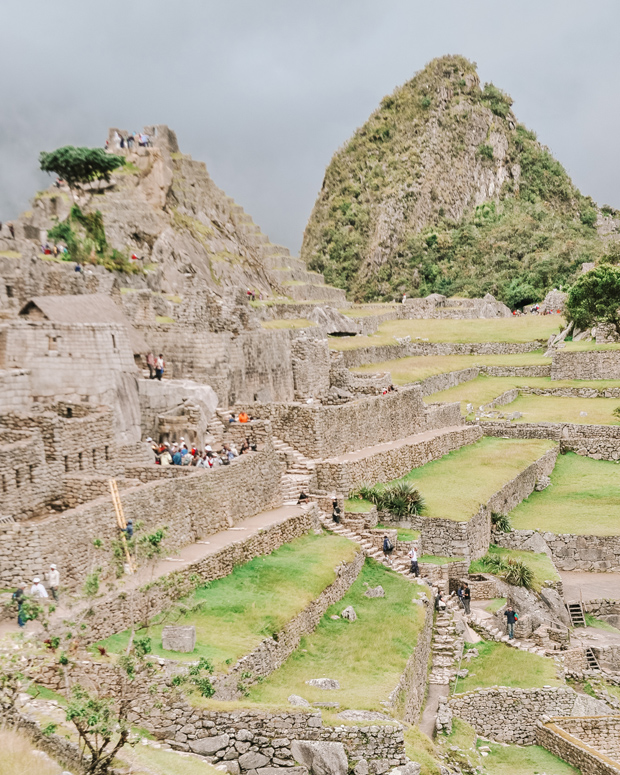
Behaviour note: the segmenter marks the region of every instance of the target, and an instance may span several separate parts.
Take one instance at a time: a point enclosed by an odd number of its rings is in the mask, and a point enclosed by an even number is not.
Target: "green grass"
[[[618,518],[620,506],[619,466],[611,461],[594,460],[571,452],[558,457],[551,479],[552,485],[541,492],[534,492],[510,513],[513,529],[532,529],[544,532],[603,536],[620,535],[620,522]]]
[[[66,705],[67,701],[64,696],[44,686],[36,684],[32,684],[26,691],[30,696],[43,700],[53,700],[57,702],[61,705]]]
[[[501,597],[492,599],[485,607],[485,610],[491,613],[495,613],[503,607],[506,603],[506,598]]]
[[[564,321],[560,316],[551,315],[547,316],[526,316],[513,318],[460,320],[450,319],[408,319],[387,321],[381,324],[373,335],[352,337],[344,339],[330,340],[330,348],[338,350],[356,349],[360,347],[396,344],[395,338],[410,336],[415,344],[416,336],[431,342],[443,342],[466,343],[489,342],[523,343],[537,340],[546,341],[551,334],[557,334]]]
[[[403,481],[411,481],[424,497],[425,505],[424,516],[445,518],[460,521],[468,521],[478,510],[481,504],[486,504],[491,497],[519,473],[553,447],[555,443],[545,440],[508,440],[487,437],[450,453],[437,460],[432,461],[402,477]]]
[[[450,557],[434,555],[423,555],[419,558],[419,562],[440,565],[444,565],[453,562],[458,562],[464,559],[461,557]]]
[[[403,541],[417,541],[420,537],[420,532],[409,528],[397,527],[393,525],[389,525],[378,523],[376,528],[387,530],[394,529],[396,528],[397,532],[397,536],[398,540]]]
[[[555,422],[568,422],[578,424],[609,425],[620,425],[620,421],[612,415],[613,410],[620,405],[620,400],[616,399],[600,398],[558,397],[554,396],[521,395],[509,405],[508,412],[516,411],[521,412],[523,416],[515,421],[522,423]],[[586,412],[586,416],[579,415],[581,411]]]
[[[436,402],[448,402],[461,401],[462,413],[466,414],[466,404],[471,403],[476,408],[489,403],[505,392],[514,388],[528,387],[544,389],[572,388],[583,389],[590,388],[600,390],[620,387],[620,380],[582,381],[578,380],[566,381],[553,380],[549,377],[495,377],[482,374],[474,379],[451,388],[426,396],[424,400],[429,403]],[[577,398],[583,405],[583,410],[589,412],[588,408],[590,399]],[[505,405],[504,411],[512,411],[513,404]],[[555,396],[540,396],[541,400],[553,399]],[[614,399],[598,399],[608,401]],[[501,412],[503,407],[498,407]]]
[[[217,671],[221,671],[255,648],[264,638],[278,632],[336,578],[335,569],[341,562],[352,560],[357,550],[356,544],[337,536],[324,533],[318,536],[309,534],[280,547],[270,555],[258,558],[235,568],[229,576],[197,589],[192,597],[181,602],[191,609],[185,614],[168,622],[195,626],[197,645],[193,652],[185,654],[165,651],[161,648],[161,634],[164,623],[158,616],[148,632],[152,639],[151,654],[181,660],[194,660],[202,655],[213,661]],[[130,631],[126,630],[101,642],[111,653],[121,653],[127,646]]]
[[[407,755],[411,760],[421,764],[421,771],[420,775],[440,775],[441,771],[440,764],[437,759],[437,753],[431,740],[417,727],[410,727],[405,729],[404,734],[405,750]]]
[[[133,766],[131,770],[132,775],[152,775],[156,773],[160,775],[221,775],[221,771],[197,757],[184,757],[170,750],[165,750],[139,744],[132,749],[122,749],[122,759]]]
[[[502,643],[484,641],[474,644],[480,654],[468,663],[469,675],[464,679],[459,679],[456,685],[456,692],[460,693],[498,685],[513,688],[538,688],[545,685],[558,686],[564,684],[556,676],[555,663],[548,658],[512,648]]]
[[[162,324],[170,324],[175,322],[173,318],[169,316],[165,316],[159,315],[157,316],[156,317],[156,322]]]
[[[394,385],[403,385],[422,380],[436,375],[478,366],[494,366],[498,367],[511,366],[528,366],[551,365],[551,359],[544,357],[542,349],[528,353],[501,355],[445,355],[413,356],[364,365],[351,370],[357,373],[373,373],[390,371]],[[441,400],[434,397],[434,400]]]
[[[533,579],[532,588],[539,592],[545,581],[559,581],[560,577],[550,558],[544,553],[539,554],[523,550],[513,550],[491,545],[489,549],[489,554],[502,556],[507,559],[514,559],[521,560],[533,571]],[[483,561],[483,558],[472,562],[469,569],[469,573],[486,573],[490,572]]]
[[[620,343],[612,343],[598,344],[593,341],[581,341],[575,342],[571,341],[565,343],[565,350],[568,351],[580,352],[585,351],[595,351],[616,350],[620,349]]]
[[[616,634],[620,634],[620,630],[604,620],[586,612],[585,617],[586,626],[592,627],[610,632],[612,632]]]
[[[305,318],[296,318],[294,319],[279,319],[261,322],[262,327],[269,330],[290,329],[299,329],[311,327],[315,327],[317,324]]]
[[[21,253],[17,251],[8,250],[6,251],[0,251],[0,257],[9,258],[21,258]]]
[[[491,753],[481,761],[484,775],[580,775],[579,771],[555,756],[540,746],[528,746],[524,747],[513,745],[502,745],[488,741]]]
[[[371,560],[366,560],[360,575],[342,600],[329,608],[313,634],[303,637],[300,645],[283,666],[273,673],[263,682],[250,688],[250,701],[262,703],[283,703],[290,694],[295,693],[312,702],[339,702],[341,710],[345,708],[384,710],[380,702],[386,700],[396,684],[416,644],[424,619],[424,607],[412,604],[412,598],[418,589],[394,572]],[[329,677],[340,681],[341,690],[327,691],[306,685],[304,681],[320,677]],[[348,605],[353,605],[358,617],[354,623],[343,619],[331,620],[331,615],[340,613]],[[384,598],[368,598],[364,596],[365,581],[372,587],[382,585],[386,593]]]
[[[357,513],[366,513],[372,510],[374,504],[369,501],[359,498],[349,498],[345,500],[344,506],[344,510],[347,511]]]

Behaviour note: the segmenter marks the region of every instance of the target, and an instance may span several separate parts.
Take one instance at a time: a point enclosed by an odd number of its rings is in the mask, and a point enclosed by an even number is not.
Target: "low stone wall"
[[[570,687],[552,687],[533,689],[515,689],[503,687],[493,687],[455,695],[447,702],[454,715],[472,725],[478,734],[493,740],[521,745],[533,745],[536,741],[537,722],[543,716],[565,716],[606,713],[611,711],[604,703],[589,696],[578,694]],[[475,671],[475,660],[473,660],[471,669]]]
[[[243,683],[247,686],[268,675],[281,666],[297,647],[303,635],[313,632],[328,608],[342,598],[356,579],[364,563],[364,554],[360,551],[356,555],[353,561],[337,567],[337,579],[328,587],[276,635],[265,639],[249,654],[241,658],[230,670],[227,674],[218,680],[215,699],[229,700],[238,699],[242,696],[237,686],[242,674],[251,674],[250,678],[244,679]]]
[[[551,364],[546,365],[537,365],[517,367],[505,366],[489,366],[481,367],[481,372],[489,376],[500,377],[551,377]]]
[[[555,380],[607,380],[620,379],[620,349],[593,351],[567,351],[562,349],[553,351],[551,377]]]
[[[421,389],[423,396],[427,396],[443,391],[474,379],[478,377],[480,373],[480,367],[473,367],[465,369],[434,375],[423,380],[418,383]]]
[[[514,354],[531,352],[541,348],[541,343],[537,341],[522,343],[501,343],[493,342],[471,343],[434,343],[417,341],[411,343],[362,347],[344,351],[344,362],[348,369],[368,364],[414,356],[432,355],[475,354],[495,355]]]
[[[271,553],[279,547],[306,533],[318,524],[318,512],[312,504],[309,508],[285,521],[262,530],[253,536],[226,546],[217,552],[191,563],[179,570],[160,577],[144,588],[125,592],[115,592],[97,599],[84,619],[88,627],[82,634],[83,642],[90,644],[131,627],[134,622],[146,622],[169,607],[176,601],[190,594],[197,586],[229,575],[236,566],[244,564],[256,557]],[[64,624],[57,629],[63,630],[68,629]]]
[[[426,600],[426,604],[424,625],[418,636],[418,640],[414,651],[409,659],[397,686],[391,694],[390,698],[392,705],[402,709],[402,718],[407,722],[413,724],[418,723],[425,699],[429,660],[431,653],[431,646],[434,614],[433,613],[433,606]]]
[[[512,549],[520,549],[534,534],[539,534],[547,544],[550,550],[552,560],[559,570],[569,571],[576,570],[599,571],[620,571],[620,536],[606,536],[559,534],[549,532],[529,530],[513,530],[509,533],[494,533],[494,539],[501,546]]]
[[[543,388],[527,386],[519,387],[519,391],[524,394],[544,396],[567,397],[594,398],[620,398],[620,388],[567,387],[553,387]]]
[[[77,745],[64,737],[53,732],[49,734],[43,734],[40,726],[35,719],[20,713],[14,713],[9,717],[3,716],[3,723],[6,723],[14,729],[26,735],[38,749],[48,754],[55,762],[76,772],[83,772],[82,757]],[[111,769],[109,775],[115,775],[118,770]]]
[[[321,489],[346,493],[353,492],[364,483],[373,484],[380,482],[386,482],[404,475],[410,471],[465,445],[476,442],[482,435],[477,426],[459,426],[449,431],[437,434],[426,440],[416,440],[386,449],[370,450],[364,455],[364,449],[352,459],[341,461],[333,458],[317,462],[316,469],[317,487]]]
[[[576,768],[581,772],[588,775],[620,775],[620,719],[616,717],[581,717],[569,718],[557,717],[545,722],[539,722],[536,731],[536,743]],[[613,751],[608,750],[611,742]]]
[[[535,438],[540,439],[544,438],[560,442],[560,452],[572,451],[578,454],[596,459],[613,460],[620,460],[620,426],[596,425],[586,425],[571,423],[514,423],[506,421],[479,421],[484,435],[491,436],[526,439]]]
[[[515,388],[506,391],[498,396],[492,401],[484,406],[485,409],[493,409],[499,406],[504,406],[509,404],[513,402],[518,398],[519,394],[519,390]]]

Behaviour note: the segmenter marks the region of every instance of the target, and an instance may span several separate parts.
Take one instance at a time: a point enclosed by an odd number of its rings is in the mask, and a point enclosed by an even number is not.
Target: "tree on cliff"
[[[41,152],[39,159],[41,170],[50,173],[54,173],[66,181],[72,193],[77,184],[83,184],[102,179],[107,181],[114,170],[124,165],[126,160],[122,157],[110,154],[100,148],[65,146],[50,152]]]
[[[603,264],[581,276],[571,287],[569,291],[566,306],[569,319],[573,321],[577,327],[584,329],[598,323],[605,323],[612,324],[620,335],[620,269],[607,264]]]

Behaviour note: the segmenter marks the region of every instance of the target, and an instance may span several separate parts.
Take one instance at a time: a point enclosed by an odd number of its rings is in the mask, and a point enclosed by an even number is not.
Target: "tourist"
[[[154,354],[151,352],[149,352],[146,359],[147,365],[149,372],[149,379],[155,379],[155,374],[156,360]]]
[[[414,574],[417,578],[420,575],[419,570],[418,558],[417,549],[415,544],[413,544],[408,555],[411,564],[410,569],[410,573]]]
[[[134,531],[133,522],[130,518],[126,523],[126,527],[121,531],[124,532],[127,539],[130,540],[132,539]]]
[[[456,593],[458,601],[460,607],[464,609],[463,596],[464,587],[462,582],[459,582]]]
[[[58,601],[58,593],[60,581],[59,572],[55,564],[51,564],[50,568],[49,577],[49,586],[52,596],[55,601]]]
[[[435,611],[445,611],[446,607],[446,604],[443,598],[443,594],[439,590],[435,598]]]
[[[47,591],[44,586],[39,577],[36,577],[33,579],[33,583],[30,590],[31,595],[36,598],[46,599],[49,597]]]
[[[129,150],[132,150],[134,142],[134,137],[133,133],[130,133],[127,138],[127,146]]]
[[[250,444],[248,439],[246,438],[243,442],[240,449],[240,455],[244,455],[250,451]]]
[[[12,600],[17,604],[18,608],[18,615],[17,622],[19,627],[22,628],[25,626],[26,622],[25,614],[23,608],[24,603],[26,602],[26,598],[23,584],[19,584],[16,590],[12,596]]]
[[[160,455],[160,460],[159,458],[160,465],[165,466],[172,464],[172,458],[169,447],[169,443],[166,441],[163,452]]]
[[[238,422],[241,423],[248,423],[250,419],[248,415],[245,411],[241,411],[238,416]]]
[[[468,616],[470,614],[471,592],[467,583],[465,583],[464,586],[462,599],[465,612]]]
[[[307,494],[303,491],[302,490],[298,498],[297,504],[299,505],[303,504],[307,504],[311,501],[310,500]]]
[[[172,464],[180,466],[182,463],[182,455],[180,449],[176,448],[175,448],[172,457]]]
[[[514,639],[514,627],[515,623],[518,619],[518,614],[514,611],[513,606],[509,604],[506,609],[504,613],[507,623],[507,631],[509,639]]]
[[[341,510],[337,500],[336,496],[333,496],[332,501],[332,519],[334,523],[339,524],[341,520]]]
[[[161,381],[165,368],[165,362],[161,353],[160,353],[158,357],[155,362],[155,370],[156,378]]]
[[[384,558],[388,563],[390,565],[392,565],[392,561],[391,554],[393,551],[394,547],[388,536],[384,534],[382,547]]]

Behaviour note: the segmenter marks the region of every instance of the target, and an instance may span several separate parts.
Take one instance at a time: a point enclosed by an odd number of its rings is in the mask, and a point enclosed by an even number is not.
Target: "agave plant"
[[[511,532],[512,529],[511,522],[509,515],[492,512],[491,517],[491,521],[492,525],[497,531],[507,533]]]
[[[419,491],[414,487],[412,483],[404,481],[400,481],[387,486],[383,492],[384,497],[382,507],[390,511],[396,516],[405,517],[417,515],[421,513],[424,507],[424,501]]]
[[[516,586],[521,586],[529,589],[533,586],[534,574],[530,567],[525,564],[521,559],[517,559],[509,558],[506,563],[506,569],[502,576],[507,582]]]
[[[381,494],[376,488],[366,484],[363,484],[358,490],[358,491],[354,493],[352,497],[362,499],[370,502],[376,505],[378,505],[381,498]]]

